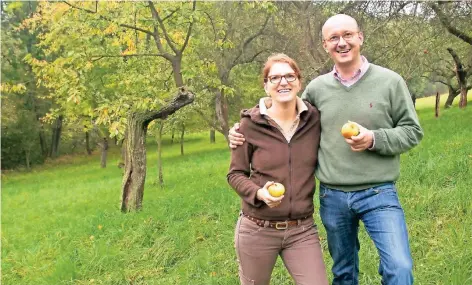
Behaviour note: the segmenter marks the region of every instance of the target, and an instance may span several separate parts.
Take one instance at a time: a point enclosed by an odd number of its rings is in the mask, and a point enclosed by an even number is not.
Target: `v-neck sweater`
[[[368,70],[357,82],[350,86],[345,86],[330,73],[318,77],[309,83],[301,97],[317,107],[320,111],[321,135],[318,157],[318,164],[315,173],[320,182],[331,188],[347,191],[358,191],[397,180],[400,173],[400,154],[407,151],[417,145],[423,137],[423,132],[421,128],[406,84],[400,75],[386,68],[370,63]],[[356,122],[368,129],[373,131],[375,139],[374,148],[360,152],[353,152],[340,133],[342,127],[348,120]]]

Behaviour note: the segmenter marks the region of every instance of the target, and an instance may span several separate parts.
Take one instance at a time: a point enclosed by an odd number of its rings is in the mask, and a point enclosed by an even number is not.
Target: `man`
[[[359,220],[363,222],[380,255],[379,272],[385,285],[407,285],[413,283],[412,263],[404,214],[398,199],[395,182],[399,176],[400,168],[400,155],[417,145],[423,137],[422,131],[406,85],[401,76],[390,70],[370,63],[359,53],[364,39],[355,19],[340,13],[328,19],[322,28],[323,46],[335,64],[332,72],[318,77],[307,86],[301,97],[318,108],[321,114],[321,135],[316,176],[320,181],[320,215],[327,232],[328,248],[334,263],[332,268],[334,285],[358,284],[359,259],[358,254],[360,247],[358,239]],[[357,123],[360,130],[359,134],[348,139],[343,138],[340,133],[341,126],[349,120]],[[231,148],[242,144],[241,134],[235,132],[233,128],[230,132]]]

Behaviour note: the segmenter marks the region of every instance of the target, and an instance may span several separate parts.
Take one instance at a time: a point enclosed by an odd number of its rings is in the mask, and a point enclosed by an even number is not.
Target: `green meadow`
[[[217,136],[217,144],[210,144],[207,133],[188,135],[185,142],[185,155],[181,156],[179,143],[171,144],[169,137],[164,140],[163,161],[165,186],[161,188],[155,184],[157,173],[156,162],[157,158],[156,145],[150,140],[148,144],[148,166],[143,208],[141,212],[124,214],[119,211],[122,170],[116,166],[119,158],[119,149],[111,148],[107,168],[100,169],[100,155],[64,157],[27,172],[19,171],[2,173],[2,205],[1,262],[2,284],[192,284],[238,284],[237,264],[233,246],[234,228],[239,209],[239,198],[227,184],[226,177],[229,161],[229,151],[222,136]],[[397,184],[407,220],[413,257],[416,285],[472,285],[472,101],[464,111],[455,107],[447,110],[441,109],[440,117],[435,119],[433,105],[422,101],[428,99],[418,99],[418,113],[426,135],[420,145],[402,156],[401,177]],[[360,284],[379,284],[377,252],[364,230],[361,226]],[[272,279],[272,284],[293,284],[279,258]],[[314,214],[318,224],[327,268],[331,266],[324,231],[318,213]],[[317,209],[319,202],[315,199]]]

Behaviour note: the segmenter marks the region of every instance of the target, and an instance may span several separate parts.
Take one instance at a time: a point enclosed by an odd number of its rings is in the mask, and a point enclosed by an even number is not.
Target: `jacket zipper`
[[[290,206],[288,216],[291,220],[292,200],[292,196],[293,192],[292,185],[292,168],[291,157],[292,159],[291,150],[291,144],[289,141],[288,145],[289,151],[289,179],[290,193],[289,200]]]

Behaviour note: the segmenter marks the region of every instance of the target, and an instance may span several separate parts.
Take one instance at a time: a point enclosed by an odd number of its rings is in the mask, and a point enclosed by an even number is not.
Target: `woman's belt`
[[[242,213],[242,215],[258,225],[258,226],[263,227],[267,227],[274,228],[279,230],[283,230],[294,226],[300,225],[302,221],[310,217],[310,216],[305,217],[298,219],[293,220],[277,221],[264,220],[253,217],[248,215],[244,213]]]

